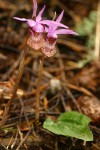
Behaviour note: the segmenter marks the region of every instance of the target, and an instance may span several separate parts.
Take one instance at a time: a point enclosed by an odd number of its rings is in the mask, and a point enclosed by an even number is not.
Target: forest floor
[[[100,150],[100,39],[100,31],[100,27],[99,20],[94,18],[100,18],[97,16],[100,11],[99,7],[100,7],[99,1],[93,0],[83,1],[85,0],[54,0],[48,1],[38,0],[38,6],[40,10],[42,8],[44,3],[46,2],[46,14],[44,11],[44,17],[52,19],[56,10],[57,15],[64,9],[65,13],[62,22],[73,30],[77,32],[79,31],[79,36],[64,35],[60,36],[58,40],[56,45],[57,53],[53,57],[49,58],[45,58],[43,67],[42,80],[40,86],[40,101],[39,120],[37,123],[35,119],[36,109],[36,102],[39,61],[42,55],[40,51],[36,54],[31,48],[28,52],[25,58],[25,65],[24,70],[17,92],[16,96],[14,97],[9,110],[5,117],[3,114],[8,102],[12,95],[15,86],[18,79],[17,79],[19,72],[18,68],[20,63],[22,59],[22,54],[25,41],[27,37],[28,32],[27,25],[23,23],[14,20],[13,17],[16,16],[28,18],[31,18],[32,10],[32,0],[22,0],[8,0],[0,0],[0,120],[2,125],[0,131],[0,150],[10,149],[17,150],[21,149],[22,150],[26,149],[31,150]],[[43,123],[47,118],[51,118],[52,120],[56,120],[61,113],[71,110],[78,111],[90,117],[91,121],[89,126],[93,133],[94,139],[92,142],[85,142],[81,140],[73,138],[62,136],[58,136],[48,131],[43,128]],[[91,17],[89,17],[91,13]]]

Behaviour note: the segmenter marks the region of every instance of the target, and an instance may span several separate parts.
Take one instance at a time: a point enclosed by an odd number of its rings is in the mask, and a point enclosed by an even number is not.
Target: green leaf
[[[93,141],[93,135],[88,126],[88,125],[90,121],[90,119],[86,116],[74,111],[70,111],[72,112],[66,112],[60,115],[60,116],[56,122],[54,122],[50,119],[48,119],[44,122],[43,127],[48,130],[58,135],[62,135],[70,137],[73,137],[84,140],[85,141]]]
[[[84,17],[81,22],[76,25],[76,27],[75,31],[81,36],[90,36],[91,34],[95,35],[95,29],[97,16],[96,11],[91,11],[88,17]]]

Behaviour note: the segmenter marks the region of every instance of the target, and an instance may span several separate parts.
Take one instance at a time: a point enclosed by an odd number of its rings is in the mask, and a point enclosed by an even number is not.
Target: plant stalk
[[[41,87],[40,89],[42,79],[43,67],[44,61],[44,57],[43,55],[40,61],[38,74],[37,85],[36,99],[36,112],[35,119],[37,123],[39,120],[39,116],[40,102],[40,95]]]
[[[0,127],[2,127],[5,123],[7,119],[9,110],[12,103],[16,95],[17,89],[18,89],[21,78],[24,71],[25,59],[27,52],[27,47],[25,47],[25,48],[22,52],[21,57],[22,59],[19,66],[18,77],[17,77],[15,85],[13,91],[11,99],[10,98],[5,107],[5,108],[2,119],[0,123]]]

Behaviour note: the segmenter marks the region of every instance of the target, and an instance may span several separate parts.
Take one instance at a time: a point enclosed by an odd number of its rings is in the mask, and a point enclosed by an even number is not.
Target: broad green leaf
[[[62,114],[61,114],[57,120],[58,121],[65,121],[75,123],[79,125],[84,125],[82,124],[87,125],[89,125],[87,124],[91,121],[90,118],[82,114],[75,111],[68,111],[70,112],[66,112]]]
[[[58,135],[62,135],[70,137],[73,137],[84,140],[85,141],[91,141],[93,140],[93,136],[91,131],[90,130],[88,126],[88,124],[90,121],[90,119],[88,117],[77,112],[72,111],[70,112],[66,112],[61,115],[60,116],[56,122],[54,122],[50,119],[47,119],[44,123],[43,127],[48,130]]]

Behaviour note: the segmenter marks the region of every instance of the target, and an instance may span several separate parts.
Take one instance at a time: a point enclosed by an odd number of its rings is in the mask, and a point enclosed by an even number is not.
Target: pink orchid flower
[[[26,23],[29,27],[30,31],[30,35],[27,41],[27,44],[32,48],[35,50],[37,50],[41,48],[41,46],[43,46],[45,42],[43,37],[42,34],[45,30],[45,29],[44,25],[41,24],[42,16],[43,13],[45,9],[45,4],[44,6],[40,12],[39,12],[37,16],[36,17],[37,9],[37,4],[36,0],[33,0],[33,10],[32,19],[28,19],[24,18],[12,17],[15,19]]]
[[[36,17],[37,11],[37,4],[36,0],[33,0],[33,12],[32,19],[28,19],[24,18],[12,17],[15,19],[19,21],[25,22],[29,27],[31,35],[30,36],[27,41],[27,44],[35,50],[37,50],[44,46],[45,45],[45,41],[43,37],[43,34],[41,34],[45,32],[45,25],[49,26],[47,25],[49,25],[51,21],[47,20],[42,20],[42,15],[45,9],[45,4],[44,6],[40,12],[39,12],[37,16]],[[67,27],[59,22],[58,24],[56,24],[56,21],[55,23],[56,25],[60,25],[58,26],[66,28]]]
[[[42,52],[48,57],[49,57],[53,56],[56,52],[56,50],[55,45],[59,34],[68,34],[79,35],[77,33],[69,29],[68,28],[68,27],[64,25],[65,26],[60,26],[60,23],[62,19],[64,12],[63,10],[61,13],[56,20],[57,21],[47,21],[45,22],[49,22],[49,28],[46,28],[47,36],[45,44],[45,46],[41,48]],[[59,27],[63,27],[63,29],[56,29]]]
[[[33,0],[33,10],[32,19],[28,19],[24,18],[13,17],[14,19],[24,22],[26,22],[29,27],[30,28],[32,28],[30,29],[36,32],[44,32],[44,29],[43,24],[42,26],[40,22],[42,19],[42,15],[45,9],[45,4],[44,6],[37,16],[36,17],[37,11],[37,4],[36,0]]]

